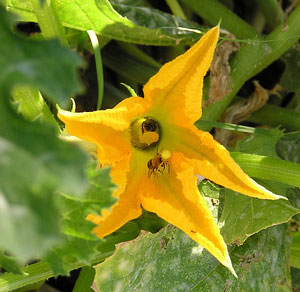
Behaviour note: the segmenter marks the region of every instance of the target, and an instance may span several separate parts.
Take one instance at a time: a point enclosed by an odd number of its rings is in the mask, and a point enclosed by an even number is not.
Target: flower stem
[[[227,30],[233,34],[238,38],[246,39],[249,38],[257,38],[258,36],[254,28],[239,17],[229,9],[218,1],[216,0],[180,0],[188,6],[200,16],[211,24],[216,25],[221,21],[221,27]]]
[[[177,16],[181,17],[181,18],[186,20],[187,19],[182,9],[177,0],[165,0],[170,9],[175,16]]]
[[[98,84],[98,91],[97,110],[99,110],[101,108],[103,99],[104,81],[103,74],[103,70],[102,59],[99,44],[97,36],[93,30],[92,30],[87,31],[87,32],[90,38],[94,53],[95,59],[97,76]]]
[[[95,274],[96,273],[94,268],[90,266],[86,266],[81,269],[79,276],[73,289],[72,292],[90,292],[91,287],[94,280]]]
[[[287,21],[288,30],[284,30],[283,25],[279,25],[272,33],[268,35],[265,41],[257,40],[257,42],[254,41],[242,47],[233,60],[231,67],[231,78],[233,86],[232,91],[223,99],[203,109],[203,119],[209,121],[217,121],[242,86],[247,80],[263,70],[287,50],[297,41],[298,41],[300,28],[300,6],[298,6],[289,17]],[[206,128],[205,130],[210,130],[210,128]]]
[[[284,14],[277,0],[256,0],[257,3],[259,7],[267,22],[272,29],[276,27],[278,25],[283,22]]]
[[[287,184],[298,187],[300,187],[300,164],[271,157],[235,152],[230,153],[233,158],[248,175],[252,177],[265,179],[279,182]]]
[[[300,113],[295,112],[288,109],[272,105],[270,105],[266,104],[265,106],[258,111],[252,114],[247,120],[255,123],[264,124],[272,126],[277,126],[281,125],[281,126],[289,128],[291,130],[300,130]]]
[[[259,128],[254,128],[252,127],[235,124],[219,122],[206,121],[202,120],[198,120],[195,124],[198,129],[202,130],[204,125],[204,127],[211,127],[223,129],[227,130],[240,132],[254,134],[266,135],[270,133],[270,131],[269,129]]]

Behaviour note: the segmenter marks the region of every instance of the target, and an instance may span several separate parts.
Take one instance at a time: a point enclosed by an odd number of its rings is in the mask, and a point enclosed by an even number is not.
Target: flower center
[[[144,118],[139,118],[133,121],[130,126],[131,142],[133,146],[134,147],[140,150],[144,150],[153,148],[154,146],[158,144],[160,137],[160,129],[159,124],[156,120],[151,117],[142,117]]]

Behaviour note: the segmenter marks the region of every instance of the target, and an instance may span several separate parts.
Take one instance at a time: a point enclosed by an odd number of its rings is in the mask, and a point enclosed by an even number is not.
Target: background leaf
[[[166,227],[156,235],[142,234],[137,240],[119,246],[114,255],[96,268],[96,281],[98,289],[103,292],[117,289],[121,291],[206,291],[264,291],[268,292],[275,291],[290,291],[289,270],[286,265],[288,261],[290,238],[286,235],[286,226],[282,225],[266,230],[249,239],[243,246],[232,248],[230,252],[234,267],[240,279],[236,279],[222,265],[181,231],[171,226]]]
[[[299,47],[294,46],[296,47],[292,48],[285,53],[281,58],[285,63],[286,66],[283,74],[280,81],[280,85],[284,87],[284,88],[294,92],[300,93],[300,87],[298,77],[300,73],[300,56]]]
[[[145,84],[151,76],[152,76],[158,72],[159,68],[149,64],[143,62],[134,56],[129,54],[125,51],[121,49],[119,45],[115,42],[111,42],[105,46],[102,50],[103,62],[107,67],[114,71],[118,73],[123,77],[123,81],[127,79],[130,75],[130,80],[141,84]],[[123,60],[120,64],[120,57]]]
[[[116,200],[112,196],[112,192],[115,187],[111,182],[109,174],[109,169],[97,169],[95,163],[90,163],[87,171],[87,175],[89,179],[90,186],[82,199],[74,198],[67,196],[61,196],[59,199],[59,205],[63,219],[61,223],[61,226],[63,234],[63,243],[50,251],[45,258],[50,265],[55,275],[66,274],[72,269],[72,263],[69,259],[75,259],[88,265],[90,263],[97,252],[97,248],[102,241],[91,232],[95,226],[92,222],[86,220],[86,216],[91,213],[100,214],[101,209],[106,208],[110,208]],[[112,243],[111,247],[112,251],[114,247]]]
[[[278,154],[282,159],[292,161],[298,163],[300,163],[300,132],[297,132],[286,135],[279,140],[276,146],[277,150],[276,148]]]
[[[118,14],[107,0],[96,1],[92,0],[88,0],[80,1],[80,5],[76,1],[67,0],[63,1],[57,1],[57,12],[64,26],[84,31],[92,29],[99,35],[113,39],[140,44],[166,46],[164,45],[190,44],[201,38],[198,32],[179,30],[177,28],[188,23],[171,16],[166,17],[165,13],[152,9],[149,10],[155,13],[156,17],[151,20],[147,10],[136,7],[131,8],[127,6],[130,9],[131,17],[134,12],[134,19],[140,19],[136,22],[146,24],[146,20],[154,22],[153,27],[160,27],[153,29],[135,24],[128,19]],[[36,21],[35,17],[29,4],[21,0],[9,0],[7,4],[9,9],[13,11],[19,15],[23,21]],[[161,26],[166,27],[174,27],[167,31],[160,28]],[[195,25],[189,23],[189,27],[195,27]]]
[[[110,1],[114,8],[120,15],[125,16],[129,19],[134,23],[138,25],[152,29],[161,29],[164,33],[172,35],[185,34],[191,34],[193,29],[196,30],[201,30],[201,27],[195,23],[188,21],[184,20],[181,18],[161,11],[150,7],[144,7],[138,6],[132,3],[132,1],[124,1],[114,0]]]
[[[244,152],[245,153],[261,155],[273,157],[278,157],[276,150],[276,145],[279,140],[283,135],[283,131],[277,128],[273,129],[271,129],[268,133],[260,134],[254,134],[247,137],[237,142],[237,144],[235,150],[236,151]]]

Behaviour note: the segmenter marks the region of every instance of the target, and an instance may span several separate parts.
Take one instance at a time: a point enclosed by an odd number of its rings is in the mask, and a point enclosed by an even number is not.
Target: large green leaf
[[[131,42],[139,44],[154,45],[176,45],[179,43],[189,44],[199,39],[199,34],[192,31],[181,29],[188,23],[181,20],[176,24],[177,19],[170,16],[166,17],[162,12],[160,15],[159,21],[152,19],[152,14],[145,13],[145,7],[141,12],[139,7],[131,8],[128,6],[126,7],[134,10],[135,18],[141,17],[139,23],[146,24],[146,20],[151,20],[155,22],[154,29],[135,24],[127,18],[122,16],[115,11],[107,0],[86,0],[78,1],[66,0],[64,1],[56,1],[57,13],[64,26],[84,31],[92,29],[98,34],[102,36],[127,42]],[[32,8],[28,1],[16,0],[9,0],[7,3],[8,8],[18,14],[21,20],[26,21],[36,21]],[[155,16],[159,14],[155,9]],[[170,25],[173,29],[167,29]],[[189,24],[189,28],[194,26]]]
[[[225,200],[223,208],[223,212],[220,221],[223,225],[221,231],[224,238],[227,243],[236,243],[240,245],[250,236],[261,230],[277,224],[280,224],[289,221],[291,217],[300,212],[300,209],[293,206],[289,201],[281,200],[274,201],[251,198],[240,194],[230,190],[226,190],[225,195]],[[286,190],[280,184],[276,183],[265,182],[265,186],[272,191],[279,194],[285,194]],[[259,181],[261,185],[264,182]]]
[[[59,103],[63,106],[67,104],[70,96],[77,92],[81,87],[78,82],[76,69],[82,62],[80,58],[72,51],[59,45],[58,41],[54,40],[43,42],[25,39],[13,33],[11,29],[12,22],[10,14],[6,13],[1,6],[0,35],[0,85],[10,88],[16,84],[29,84],[37,87],[54,101]],[[58,84],[57,80],[61,81]]]
[[[231,248],[230,255],[235,269],[239,278],[235,279],[226,268],[219,263],[207,252],[188,237],[182,231],[170,226],[166,227],[156,235],[148,234],[143,234],[136,240],[119,246],[113,256],[97,266],[96,271],[96,283],[100,291],[174,291],[178,292],[183,291],[230,291],[234,292],[239,291],[251,292],[262,291],[266,292],[277,291],[290,291],[288,260],[290,239],[286,233],[285,225],[281,225],[263,231],[249,239],[243,246]]]
[[[63,47],[56,41],[48,41],[40,42],[27,40],[13,34],[11,30],[11,15],[0,7],[0,116],[0,199],[1,203],[0,220],[0,248],[8,251],[14,255],[20,260],[26,261],[33,257],[38,257],[51,247],[59,243],[61,239],[58,210],[56,206],[57,191],[67,192],[71,195],[81,196],[88,185],[83,171],[86,159],[84,154],[75,147],[64,142],[59,139],[55,130],[39,123],[26,121],[14,111],[10,103],[9,98],[12,87],[19,84],[34,86],[42,90],[52,97],[65,102],[79,86],[75,76],[75,69],[80,63],[80,59],[71,51]]]

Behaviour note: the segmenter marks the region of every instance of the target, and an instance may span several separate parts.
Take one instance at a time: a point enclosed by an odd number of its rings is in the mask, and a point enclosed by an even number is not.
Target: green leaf
[[[191,34],[191,30],[198,30],[202,28],[195,23],[188,21],[184,20],[181,18],[168,13],[163,12],[157,9],[152,8],[148,7],[140,7],[129,2],[128,4],[123,2],[119,3],[121,1],[110,0],[111,3],[116,11],[121,15],[128,18],[134,23],[140,26],[146,27],[152,29],[161,29],[164,33],[172,35]]]
[[[291,267],[291,277],[293,289],[296,291],[299,291],[300,289],[300,269],[298,269]]]
[[[78,149],[62,141],[57,137],[54,129],[36,122],[30,122],[25,120],[14,111],[9,101],[10,91],[13,86],[20,84],[38,87],[48,94],[65,101],[79,86],[75,78],[75,66],[80,63],[79,58],[69,50],[60,46],[57,41],[33,41],[27,40],[13,34],[11,30],[11,15],[0,6],[0,38],[1,42],[0,53],[0,197],[1,204],[0,219],[0,246],[22,261],[42,256],[48,249],[61,242],[61,236],[58,210],[56,206],[57,190],[73,195],[81,196],[88,185],[83,171],[86,159],[85,155]],[[70,76],[65,78],[65,74]]]
[[[15,258],[4,254],[4,253],[0,251],[0,267],[4,269],[8,272],[11,272],[15,274],[24,274],[19,263],[17,262]]]
[[[291,266],[296,268],[300,269],[300,231],[296,232],[292,232],[291,234],[293,239],[292,244],[290,250],[290,258]]]
[[[135,24],[127,18],[120,15],[113,9],[110,3],[106,0],[97,1],[91,0],[75,1],[67,0],[65,1],[57,1],[56,5],[59,18],[64,26],[85,31],[93,29],[98,34],[102,36],[126,42],[149,45],[166,45],[164,46],[183,44],[189,44],[194,42],[199,39],[199,33],[178,29],[182,25],[177,25],[175,19],[171,16],[174,20],[175,27],[167,31],[161,27],[153,29]],[[35,17],[30,6],[27,1],[17,0],[9,0],[7,4],[9,9],[18,14],[22,21],[36,21]],[[169,26],[168,18],[162,26]]]
[[[0,163],[1,165],[1,174],[0,179],[3,185],[12,185],[6,189],[7,191],[14,190],[21,193],[17,196],[22,197],[23,187],[27,184],[30,188],[32,192],[37,193],[43,185],[55,188],[73,195],[82,196],[87,186],[87,182],[83,171],[86,159],[85,155],[76,147],[60,140],[56,137],[56,133],[53,129],[39,123],[26,121],[12,111],[4,97],[0,94],[1,113],[0,118],[0,138],[2,142],[0,149],[1,153]],[[14,181],[17,176],[19,181]]]
[[[113,1],[109,1],[112,3],[128,5],[139,7],[145,7],[150,6],[147,2],[147,0],[115,0]]]
[[[165,227],[168,223],[154,213],[144,211],[142,215],[138,218],[132,221],[133,223],[137,224],[139,232],[141,230],[148,231],[153,233],[158,232],[161,228]]]
[[[227,189],[225,193],[225,200],[223,208],[223,212],[220,220],[222,227],[221,232],[225,240],[228,244],[235,243],[239,245],[243,244],[248,237],[266,228],[289,221],[291,217],[300,212],[300,209],[293,206],[289,201],[281,200],[272,201],[253,198],[248,197]],[[268,182],[265,185],[268,189],[280,195],[285,194],[284,187],[281,193],[282,186],[277,184]],[[259,180],[260,185],[264,183]]]
[[[286,52],[281,58],[285,63],[286,66],[283,74],[280,81],[280,85],[287,90],[300,93],[299,77],[300,73],[300,54],[299,49],[296,48],[298,47],[294,47]]]
[[[253,154],[262,155],[273,157],[278,157],[276,151],[276,145],[278,141],[283,135],[283,131],[278,129],[279,128],[275,128],[266,133],[262,134],[254,134],[249,136],[242,140],[238,141],[237,145],[235,150],[241,152]]]
[[[224,191],[225,189],[208,180],[203,180],[199,183],[198,188],[199,190],[201,195],[203,195],[207,205],[208,205],[214,218],[219,219],[222,213],[224,197]]]
[[[286,135],[280,139],[278,143],[277,142],[277,147],[276,149],[279,156],[280,157],[285,160],[294,161],[292,162],[300,163],[300,132],[296,132],[296,133]]]
[[[291,188],[287,189],[287,196],[289,200],[292,204],[298,208],[300,208],[300,188]]]
[[[290,291],[290,283],[288,279],[288,260],[290,239],[287,235],[285,226],[281,225],[261,232],[247,241],[243,246],[231,248],[230,255],[239,278],[235,279],[226,268],[219,263],[207,252],[188,237],[181,231],[169,225],[157,234],[143,234],[136,240],[119,246],[113,256],[96,267],[96,284],[100,291],[140,291],[206,291],[245,291],[249,292],[264,291],[268,292],[275,291]]]
[[[92,234],[92,230],[95,225],[85,219],[88,214],[92,213],[100,215],[103,208],[109,209],[116,201],[116,199],[112,197],[112,193],[116,186],[112,183],[109,174],[109,169],[96,169],[94,163],[90,165],[88,172],[88,177],[90,182],[90,186],[84,198],[79,199],[63,196],[60,199],[60,206],[64,219],[62,224],[64,233],[66,234],[84,239],[95,240],[95,235]]]
[[[86,216],[91,213],[100,214],[103,208],[109,208],[117,201],[112,196],[112,192],[115,187],[111,182],[109,174],[109,169],[96,169],[95,163],[90,163],[86,173],[90,182],[90,186],[83,198],[78,199],[65,196],[61,196],[59,200],[59,204],[63,218],[61,225],[62,230],[64,234],[63,243],[50,251],[47,256],[46,259],[49,263],[55,275],[68,273],[72,267],[69,260],[73,258],[86,264],[89,264],[97,251],[96,249],[101,241],[92,231],[95,226],[92,222],[86,220]]]
[[[42,161],[37,160],[32,154],[5,139],[0,136],[0,181],[1,189],[0,198],[1,202],[0,223],[0,246],[16,255],[21,260],[28,260],[32,257],[37,256],[59,241],[60,234],[59,230],[57,210],[55,207],[53,197],[54,183],[48,175],[54,176],[48,172]]]
[[[77,92],[81,87],[78,82],[76,68],[83,63],[77,54],[68,49],[61,46],[56,39],[44,42],[32,40],[28,40],[16,35],[11,31],[12,19],[11,14],[8,13],[0,6],[0,43],[2,44],[0,47],[0,86],[5,86],[5,88],[11,88],[16,84],[29,84],[38,88],[48,96],[55,102],[63,106],[67,104],[70,96]]]

